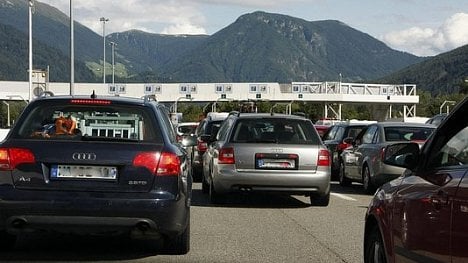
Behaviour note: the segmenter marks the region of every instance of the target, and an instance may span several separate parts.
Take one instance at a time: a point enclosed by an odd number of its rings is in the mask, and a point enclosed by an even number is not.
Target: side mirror
[[[194,135],[188,135],[183,137],[181,142],[184,147],[191,147],[197,145],[197,137]]]
[[[392,144],[387,146],[384,150],[383,157],[383,162],[386,164],[406,168],[412,170],[417,166],[420,154],[420,149],[418,143],[398,143]]]

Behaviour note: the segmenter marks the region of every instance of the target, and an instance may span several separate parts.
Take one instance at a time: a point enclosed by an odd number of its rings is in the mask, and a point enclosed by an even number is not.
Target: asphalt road
[[[160,255],[147,249],[146,243],[121,238],[57,235],[27,235],[20,237],[16,250],[8,252],[0,252],[0,262],[328,262],[339,262],[358,263],[362,262],[362,252],[364,215],[371,198],[363,193],[361,185],[355,184],[348,188],[343,188],[333,182],[331,201],[329,207],[310,207],[307,198],[301,196],[243,195],[230,196],[223,205],[214,206],[209,203],[207,196],[202,194],[199,183],[194,185],[191,215],[191,250],[186,256]]]

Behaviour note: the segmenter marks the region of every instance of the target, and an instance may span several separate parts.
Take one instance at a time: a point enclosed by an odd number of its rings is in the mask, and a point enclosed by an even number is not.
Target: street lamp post
[[[74,95],[74,24],[73,19],[73,2],[74,1],[70,0],[70,87],[69,89],[70,95]]]
[[[104,17],[101,17],[100,20],[102,22],[103,26],[103,83],[106,83],[105,65],[106,61],[106,55],[105,57],[106,50],[105,37],[106,39],[105,32],[105,23],[109,21],[109,19]]]
[[[32,41],[32,17],[34,4],[34,0],[29,0],[29,68],[28,72],[29,78],[29,101],[31,101],[32,97],[32,79],[33,69],[33,65],[32,46],[33,48]]]
[[[110,42],[110,43],[112,47],[112,84],[116,83],[115,82],[115,45],[118,45],[114,42]]]

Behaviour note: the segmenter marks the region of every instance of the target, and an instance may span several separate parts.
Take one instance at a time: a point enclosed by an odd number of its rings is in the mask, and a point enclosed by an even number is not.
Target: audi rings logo
[[[96,154],[94,153],[73,153],[72,158],[75,160],[81,160],[79,161],[88,160],[96,160]]]

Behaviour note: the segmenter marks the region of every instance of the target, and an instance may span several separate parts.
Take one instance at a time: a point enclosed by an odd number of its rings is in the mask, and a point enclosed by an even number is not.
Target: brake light
[[[344,142],[341,142],[341,143],[337,145],[337,149],[338,151],[342,151],[347,148],[351,146],[351,144],[348,144]]]
[[[16,168],[19,164],[30,163],[35,163],[35,157],[33,153],[28,149],[20,148],[0,148],[0,170],[12,170]]]
[[[137,167],[145,167],[150,171],[157,176],[177,176],[181,173],[180,166],[180,159],[176,154],[172,153],[164,152],[160,153],[154,152],[144,152],[137,154],[133,161],[133,165]]]
[[[330,166],[330,154],[328,150],[322,149],[320,150],[319,151],[317,165],[318,166]]]
[[[109,100],[91,99],[72,99],[70,102],[73,104],[85,104],[90,105],[88,104],[97,105],[107,105],[111,104],[111,101]]]
[[[222,148],[219,150],[218,163],[221,164],[233,164],[235,163],[234,150],[235,149],[228,147],[230,148]]]
[[[198,151],[200,152],[204,152],[206,151],[208,146],[207,143],[200,140],[198,140],[197,145]]]

